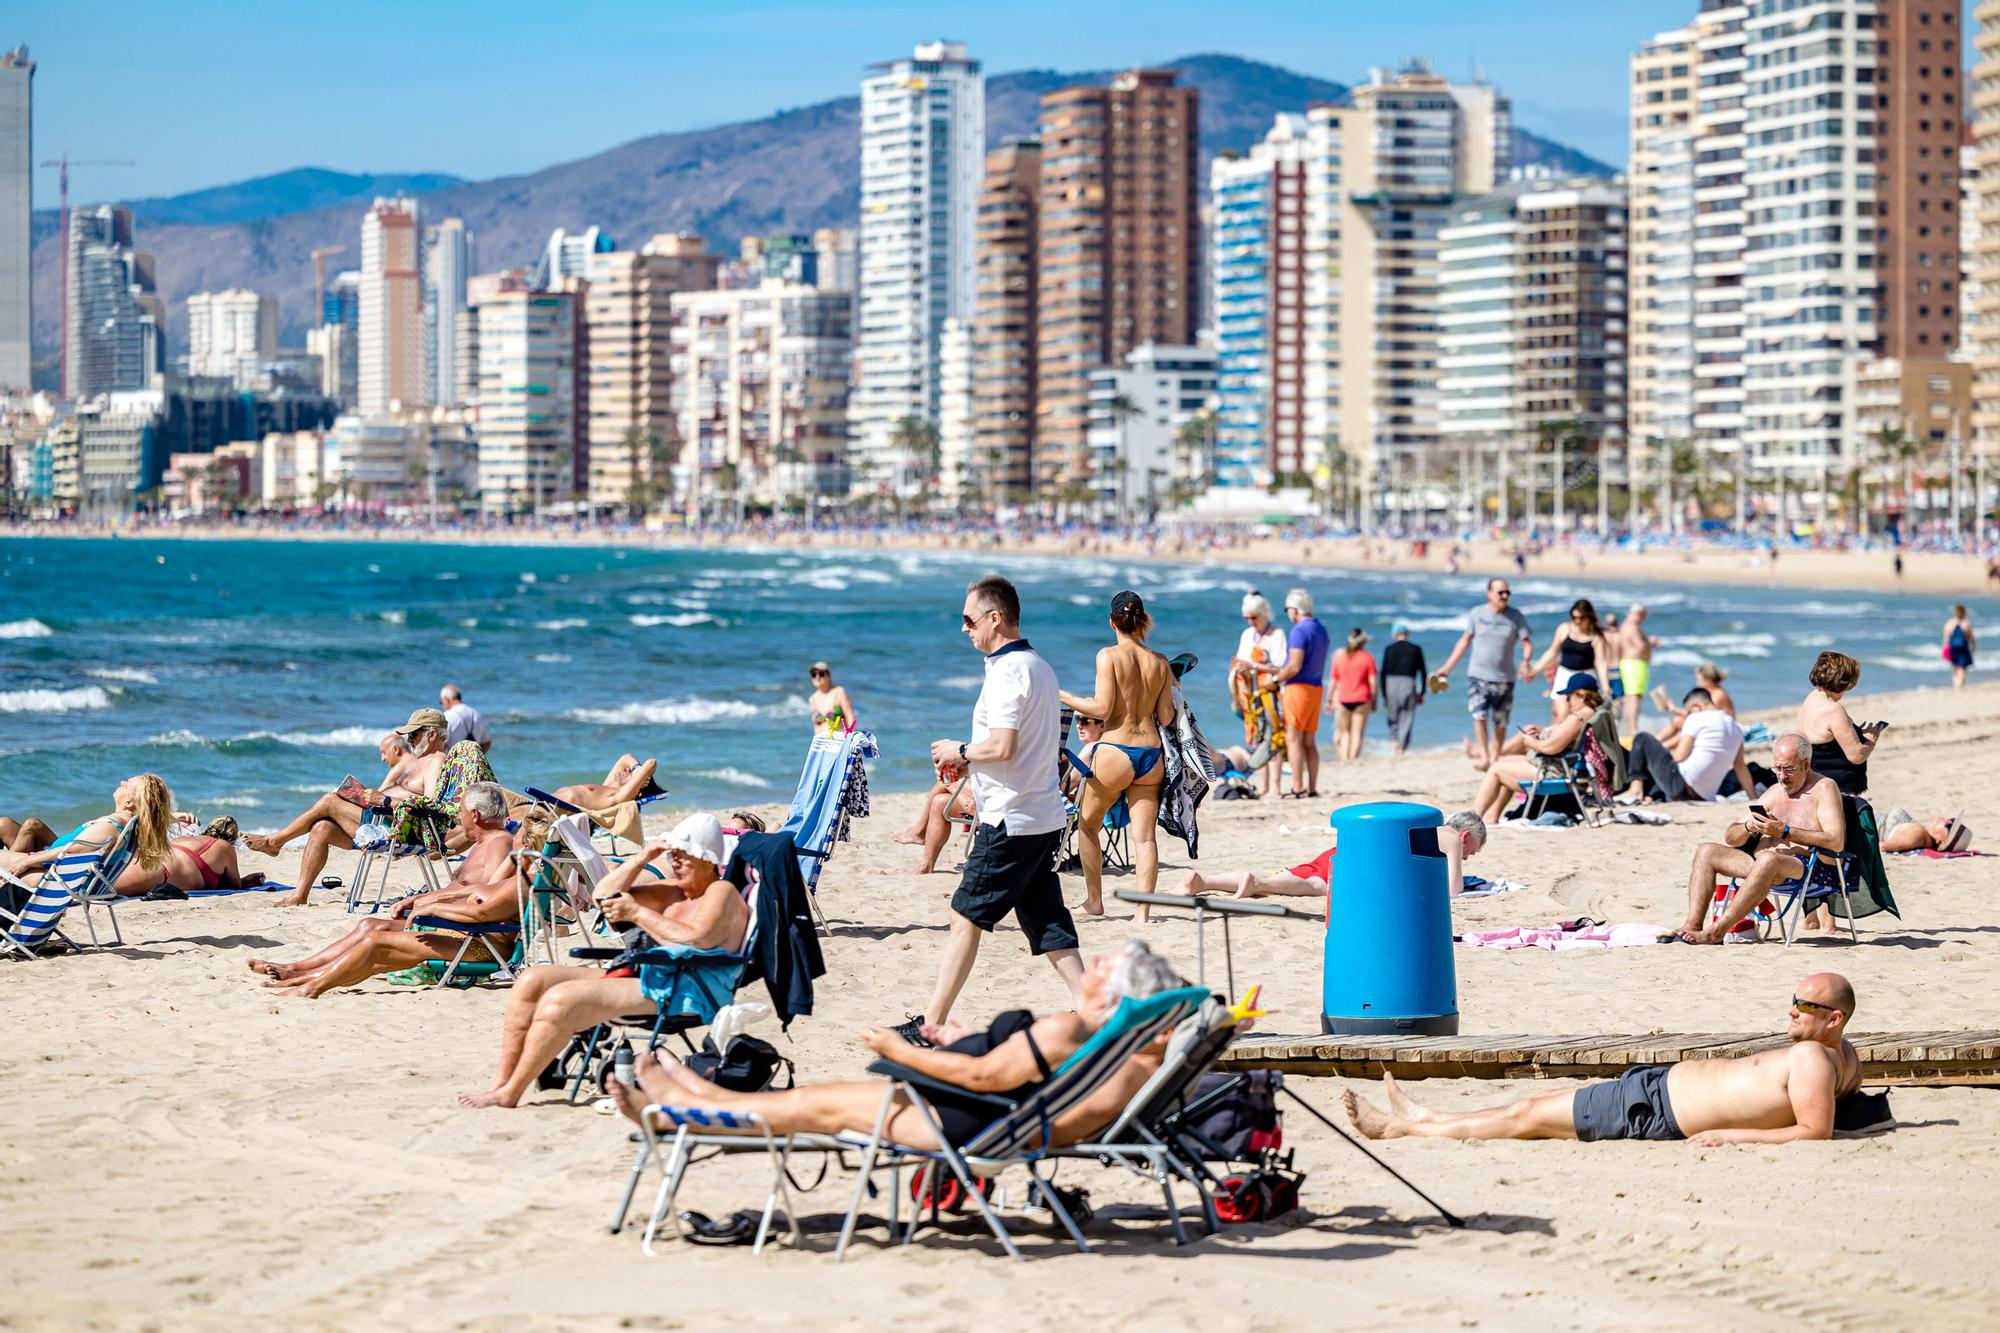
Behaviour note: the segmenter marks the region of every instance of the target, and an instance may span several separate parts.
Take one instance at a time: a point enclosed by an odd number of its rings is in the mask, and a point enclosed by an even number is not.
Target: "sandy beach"
[[[1893,1133],[1830,1143],[1698,1150],[1682,1144],[1388,1142],[1382,1155],[1472,1223],[1457,1233],[1329,1132],[1294,1110],[1285,1129],[1309,1178],[1296,1214],[1176,1249],[1135,1177],[1065,1170],[1092,1193],[1100,1255],[1082,1258],[1035,1221],[1023,1223],[1028,1264],[1010,1265],[974,1223],[888,1251],[877,1227],[837,1270],[830,1231],[847,1199],[838,1174],[801,1200],[811,1233],[802,1252],[663,1245],[657,1258],[604,1228],[630,1158],[625,1122],[537,1093],[518,1111],[463,1111],[452,1095],[490,1080],[504,991],[417,991],[376,982],[314,1002],[272,998],[244,968],[247,957],[312,949],[349,925],[336,899],[289,911],[248,896],[126,907],[124,949],[1,966],[0,1210],[9,1219],[7,1328],[206,1328],[274,1317],[290,1328],[664,1328],[742,1326],[1010,1328],[1640,1327],[1644,1328],[1967,1327],[1990,1320],[2000,1280],[1986,1265],[2000,1220],[2000,1095],[1990,1089],[1897,1089]],[[1463,1032],[1780,1031],[1794,981],[1822,967],[1846,972],[1860,994],[1856,1033],[1994,1028],[2000,962],[1991,859],[1890,861],[1903,920],[1865,920],[1862,941],[1552,954],[1456,951]],[[781,1045],[807,1079],[857,1076],[868,1060],[857,1031],[921,1006],[932,981],[954,875],[913,876],[914,851],[891,843],[918,798],[877,795],[874,814],[827,867],[821,895],[833,922],[816,1010]],[[1573,915],[1673,925],[1682,911],[1689,854],[1741,807],[1681,805],[1667,827],[1497,831],[1472,869],[1526,884],[1523,892],[1456,906],[1459,927],[1542,925]],[[1874,803],[1935,816],[1963,808],[1981,847],[2000,839],[2000,687],[1865,697],[1856,711],[1895,722],[1872,766]],[[1279,868],[1320,851],[1332,805],[1394,797],[1463,809],[1477,785],[1462,756],[1436,752],[1329,767],[1324,803],[1210,803],[1202,808],[1202,868]],[[1316,1032],[1323,927],[1316,922],[1253,922],[1235,931],[1237,978],[1266,986],[1266,1031]],[[1004,929],[988,942],[960,1013],[1063,1003],[1053,975]],[[754,1171],[733,1161],[699,1169],[681,1204],[718,1215],[762,1200]],[[1409,1089],[1424,1102],[1457,1110],[1526,1091],[1531,1084],[1428,1080]],[[1192,972],[1194,931],[1185,914],[1145,927],[1148,938]],[[1082,922],[1086,949],[1141,930],[1117,903],[1108,919]],[[1339,1080],[1297,1080],[1303,1095],[1337,1116]],[[244,864],[287,876],[294,853]],[[1171,842],[1163,879],[1188,865]]]
[[[1384,537],[1285,538],[1246,528],[1229,540],[1196,536],[1145,541],[1114,535],[1009,537],[857,531],[786,532],[773,535],[704,533],[695,539],[673,532],[622,530],[356,528],[273,528],[194,522],[136,529],[0,524],[0,536],[54,538],[126,535],[144,539],[316,541],[433,541],[454,545],[558,545],[580,547],[780,546],[813,549],[990,551],[996,555],[1090,555],[1197,563],[1216,561],[1322,568],[1445,572],[1451,541],[1431,540],[1421,557],[1410,540]],[[1778,554],[1703,543],[1619,548],[1583,542],[1526,556],[1526,575],[1705,582],[1963,597],[1995,594],[2000,587],[1987,579],[1985,555],[1908,550],[1898,576],[1892,551],[1785,547]],[[1516,575],[1513,542],[1482,538],[1460,544],[1460,573]]]

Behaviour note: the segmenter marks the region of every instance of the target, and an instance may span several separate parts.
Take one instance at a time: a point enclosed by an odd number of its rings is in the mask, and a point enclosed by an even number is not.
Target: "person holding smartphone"
[[[1861,673],[1860,664],[1853,657],[1837,652],[1821,652],[1808,676],[1812,688],[1798,710],[1796,728],[1811,746],[1813,770],[1831,778],[1844,794],[1863,795],[1868,787],[1867,763],[1889,723],[1878,722],[1856,725],[1841,701],[1857,686]]]
[[[1830,776],[1814,771],[1809,743],[1798,733],[1788,733],[1774,741],[1771,767],[1778,780],[1749,809],[1744,819],[1727,826],[1722,843],[1701,843],[1696,850],[1690,875],[1688,914],[1677,938],[1690,944],[1718,944],[1767,897],[1773,886],[1802,876],[1806,857],[1814,850],[1837,855],[1845,846],[1847,832],[1841,790]],[[1719,878],[1736,878],[1740,885],[1713,927],[1704,924]]]

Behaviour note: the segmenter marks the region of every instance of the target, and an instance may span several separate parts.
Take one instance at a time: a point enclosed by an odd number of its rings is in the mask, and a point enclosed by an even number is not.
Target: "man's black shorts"
[[[1008,836],[1001,827],[980,823],[976,830],[972,851],[963,868],[961,883],[952,900],[952,909],[989,933],[1011,911],[1036,955],[1080,947],[1075,925],[1065,902],[1054,862],[1061,843],[1061,832]]]

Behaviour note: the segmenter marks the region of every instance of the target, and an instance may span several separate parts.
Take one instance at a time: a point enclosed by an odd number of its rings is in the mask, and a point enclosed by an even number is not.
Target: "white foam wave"
[[[685,610],[700,611],[709,609],[710,605],[709,601],[705,598],[693,596],[674,596],[664,600]]]
[[[1072,594],[1067,598],[1071,604],[1084,607],[1095,605],[1098,599],[1082,594]]]
[[[940,679],[934,682],[937,688],[966,691],[977,691],[983,687],[983,678],[971,676],[954,676]]]
[[[536,654],[533,660],[538,663],[554,664],[567,663],[572,660],[568,655],[557,653]]]
[[[85,674],[94,678],[110,681],[144,684],[157,684],[157,678],[148,672],[133,668],[96,668],[88,670]]]
[[[51,636],[54,631],[44,623],[35,618],[29,618],[0,624],[0,639],[36,638]]]
[[[1890,654],[1870,657],[1865,660],[1869,663],[1897,670],[1928,673],[1945,671],[1949,667],[1940,654],[1934,652],[1928,656],[1921,656],[1913,652],[1906,654]]]
[[[639,591],[630,593],[624,595],[623,600],[632,605],[657,605],[666,603],[668,599],[665,594],[654,591]]]
[[[524,572],[518,575],[518,581],[525,584],[533,584],[538,582],[538,575],[531,571],[529,572]]]
[[[265,731],[254,732],[243,739],[275,739],[294,746],[331,748],[368,746],[377,742],[386,728],[356,725],[318,732],[296,731],[281,733]]]
[[[739,719],[760,716],[757,708],[735,700],[715,700],[694,698],[631,703],[609,708],[580,708],[571,710],[565,715],[574,720],[612,726],[651,725],[690,725],[728,719]]]
[[[561,618],[551,620],[535,622],[535,628],[545,631],[554,632],[559,632],[574,628],[586,628],[589,622],[583,618]]]
[[[635,614],[628,617],[629,622],[637,627],[648,628],[661,626],[684,627],[705,623],[719,623],[714,616],[704,612],[688,612],[690,613],[655,615],[651,614]]]
[[[714,779],[737,786],[762,789],[771,787],[772,783],[761,777],[730,766],[725,766],[717,769],[698,772],[692,776]]]
[[[181,728],[147,738],[142,744],[149,745],[175,746],[207,744],[206,738],[188,729]],[[314,791],[322,790],[316,787]]]
[[[85,686],[65,690],[33,689],[0,692],[0,713],[64,713],[108,708],[112,706],[110,693],[98,686]]]
[[[1698,666],[1709,660],[1707,656],[1701,653],[1685,649],[1675,648],[1656,649],[1651,660],[1655,666],[1682,666],[1691,667]]]
[[[407,612],[400,609],[389,609],[378,612],[379,619],[393,625],[403,625],[407,623]]]
[[[457,581],[461,577],[459,573],[455,571],[442,571],[434,576],[437,581]]]
[[[1412,633],[1448,630],[1463,631],[1467,625],[1467,617],[1463,614],[1455,616],[1406,618],[1402,621]]]
[[[247,795],[228,796],[209,798],[203,801],[204,805],[229,808],[259,808],[264,804],[259,798]]]

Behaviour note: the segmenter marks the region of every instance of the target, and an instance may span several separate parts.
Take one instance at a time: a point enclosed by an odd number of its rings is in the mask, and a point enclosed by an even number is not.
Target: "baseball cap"
[[[661,845],[669,850],[676,850],[721,868],[724,855],[724,836],[719,822],[713,815],[698,813],[686,817],[661,839]]]
[[[449,728],[445,715],[439,710],[434,708],[420,708],[412,712],[406,724],[394,729],[398,734],[411,735],[422,729],[429,728],[444,732]]]
[[[1143,610],[1143,600],[1137,592],[1130,590],[1122,590],[1115,594],[1111,600],[1110,607],[1111,613],[1115,614],[1134,608]]]
[[[1565,695],[1580,689],[1598,690],[1599,686],[1595,674],[1587,672],[1577,672],[1571,674],[1559,689],[1554,690],[1555,695]]]
[[[1398,621],[1393,623],[1391,630],[1392,637],[1399,635],[1407,635],[1410,631],[1408,624],[1403,621]]]

